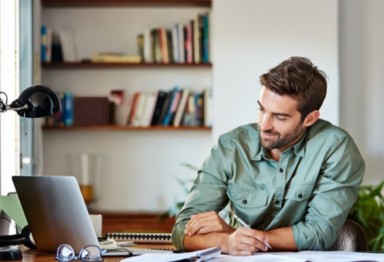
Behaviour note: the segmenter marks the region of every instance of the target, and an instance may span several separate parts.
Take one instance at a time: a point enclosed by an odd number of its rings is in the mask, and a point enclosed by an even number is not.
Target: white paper
[[[299,252],[277,252],[257,253],[252,256],[238,256],[220,255],[216,258],[209,261],[216,262],[240,262],[244,261],[257,262],[267,262],[271,261],[276,262],[308,262],[336,262],[371,261],[384,262],[384,253],[347,252],[343,251],[303,251]]]
[[[158,262],[169,262],[181,260],[190,258],[195,257],[200,253],[215,249],[217,248],[209,248],[207,249],[191,252],[175,253],[171,252],[167,253],[150,253],[139,255],[140,256],[131,257],[121,260],[123,262],[141,262],[145,261]],[[205,261],[203,260],[196,260],[199,261]],[[214,261],[214,259],[213,259],[209,261]]]

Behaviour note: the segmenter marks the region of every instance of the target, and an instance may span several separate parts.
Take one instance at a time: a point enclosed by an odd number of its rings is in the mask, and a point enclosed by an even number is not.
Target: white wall
[[[102,189],[92,207],[99,210],[128,211],[164,211],[173,205],[175,200],[186,196],[177,179],[195,178],[196,174],[180,164],[185,163],[199,166],[208,154],[212,145],[211,132],[203,131],[123,131],[119,132],[87,131],[64,132],[58,131],[44,131],[44,168],[43,175],[79,175],[71,170],[69,158],[80,153],[100,154],[102,162],[99,181]],[[163,26],[169,27],[178,22],[186,23],[198,13],[206,12],[207,8],[51,8],[43,10],[43,23],[54,29],[69,29],[74,31],[80,59],[101,51],[115,51],[137,53],[136,36],[145,29]],[[120,69],[87,69],[43,70],[42,77],[43,83],[57,90],[73,91],[77,96],[108,96],[111,89],[124,89],[126,96],[126,115],[128,114],[130,99],[135,91],[153,91],[161,89],[169,90],[176,85],[196,90],[211,86],[212,77],[210,68],[125,68]]]
[[[327,98],[321,110],[322,117],[336,124],[339,122],[339,91],[337,1],[329,0],[319,0],[315,1],[297,0],[286,1],[274,0],[230,0],[224,1],[216,0],[214,4],[214,49],[215,60],[213,77],[215,102],[214,137],[239,125],[257,121],[257,101],[260,89],[259,76],[285,59],[291,56],[305,56],[311,59],[319,68],[324,70],[329,77]]]
[[[384,54],[383,50],[384,44],[384,34],[382,29],[384,22],[384,1],[378,0],[368,0],[364,1],[354,0],[340,0],[340,7],[339,25],[340,37],[340,82],[341,86],[340,93],[341,100],[340,105],[340,125],[351,133],[359,147],[366,162],[366,175],[363,183],[368,184],[376,184],[383,180],[384,158],[384,141],[381,134],[384,129],[383,113],[384,107],[383,99],[384,97]]]
[[[212,80],[209,73],[202,73],[204,82],[213,82],[214,90],[214,109],[215,113],[213,139],[208,135],[204,134],[191,135],[182,133],[174,142],[192,149],[186,154],[181,151],[174,151],[179,156],[175,159],[165,156],[166,161],[172,162],[172,166],[163,176],[156,176],[157,168],[165,165],[156,160],[158,155],[166,155],[167,145],[160,142],[152,149],[140,149],[137,154],[146,154],[154,164],[147,167],[148,177],[134,172],[136,167],[149,164],[143,160],[131,165],[125,164],[125,160],[136,156],[123,149],[136,146],[144,140],[152,141],[152,133],[139,136],[139,140],[131,141],[131,133],[90,133],[86,139],[95,139],[100,142],[91,145],[90,150],[105,153],[109,163],[104,171],[102,182],[109,190],[105,191],[97,207],[110,210],[164,209],[180,192],[173,176],[181,176],[190,172],[178,164],[187,161],[198,166],[208,153],[211,146],[219,134],[245,123],[257,121],[257,101],[260,88],[258,76],[289,56],[298,55],[308,56],[316,64],[327,73],[329,80],[329,91],[322,109],[322,117],[348,130],[355,139],[367,163],[366,183],[375,183],[382,179],[384,142],[379,134],[383,128],[382,116],[384,91],[382,87],[384,62],[384,35],[382,31],[384,2],[379,0],[339,0],[318,0],[314,1],[298,0],[285,1],[273,0],[213,0],[214,66]],[[67,133],[61,140],[53,133],[47,132],[44,144],[46,160],[46,173],[69,173],[65,163],[66,154],[62,151],[49,150],[47,146],[53,144],[55,148],[66,148],[75,153],[85,149],[85,142],[78,133]],[[131,86],[137,86],[136,71],[119,79],[121,87],[129,81],[133,81]],[[72,78],[65,72],[57,83],[59,88],[71,85]],[[95,82],[108,86],[108,78],[96,70],[93,74]],[[201,77],[201,72],[187,73],[192,82]],[[92,85],[84,85],[82,90],[84,94],[92,91]],[[141,193],[153,192],[157,192],[152,195],[143,198]],[[87,77],[78,72],[80,78],[84,83]],[[167,76],[160,81],[166,85]],[[54,161],[47,164],[49,157]],[[120,181],[112,185],[110,181]],[[118,75],[122,73],[116,72],[111,75]],[[167,191],[165,195],[157,193]],[[196,141],[202,144],[196,146]]]

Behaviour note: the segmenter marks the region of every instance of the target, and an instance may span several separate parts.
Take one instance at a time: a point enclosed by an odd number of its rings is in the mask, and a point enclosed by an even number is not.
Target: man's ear
[[[319,110],[315,110],[313,111],[306,116],[303,122],[303,126],[306,127],[308,127],[312,125],[319,119],[320,115],[320,111]]]

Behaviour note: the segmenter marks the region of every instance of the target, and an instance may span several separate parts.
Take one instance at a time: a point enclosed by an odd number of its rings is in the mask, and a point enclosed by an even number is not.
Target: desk
[[[23,247],[21,247],[23,259],[21,260],[17,260],[15,261],[30,262],[43,262],[54,261],[58,262],[55,259],[55,255],[57,255],[53,252],[47,252],[36,250],[30,250]],[[157,249],[162,250],[166,249],[171,250],[175,247],[171,244],[138,244],[133,246],[131,246],[136,248],[153,249]],[[119,262],[123,259],[128,257],[104,257],[104,262]]]
[[[51,253],[32,251],[25,251],[27,252],[23,252],[23,256],[22,260],[18,260],[18,261],[27,262],[53,262],[53,261],[57,262],[57,260],[55,260],[55,253]],[[104,258],[104,262],[119,262],[126,257],[107,257],[109,258]]]
[[[262,262],[267,261],[284,261],[291,262],[293,258],[295,261],[313,261],[317,262],[330,261],[336,261],[340,262],[351,261],[373,261],[384,262],[384,253],[361,253],[333,251],[326,252],[306,251],[301,252],[282,252],[260,253],[260,256],[257,255],[248,257],[237,257],[221,255],[215,259],[212,260],[212,262],[216,261],[225,262],[235,262],[250,261],[254,262],[258,261]],[[45,253],[31,250],[24,252],[22,262],[40,262],[57,261],[54,259],[55,253]],[[108,257],[104,258],[104,262],[119,262],[126,257]]]

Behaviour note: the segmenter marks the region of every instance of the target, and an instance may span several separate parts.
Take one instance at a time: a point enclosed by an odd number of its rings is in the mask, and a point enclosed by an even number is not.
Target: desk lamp
[[[55,114],[61,110],[61,103],[58,95],[49,88],[42,85],[35,85],[24,90],[17,99],[10,104],[8,104],[8,98],[6,93],[0,91],[0,113],[2,113],[11,110],[16,111],[18,115],[28,118],[34,118],[43,117]],[[21,234],[0,236],[0,260],[19,260],[22,256],[19,249],[10,247],[8,246],[23,244],[33,249],[34,245],[30,235],[28,224],[22,230]],[[5,207],[0,206],[0,211]]]

